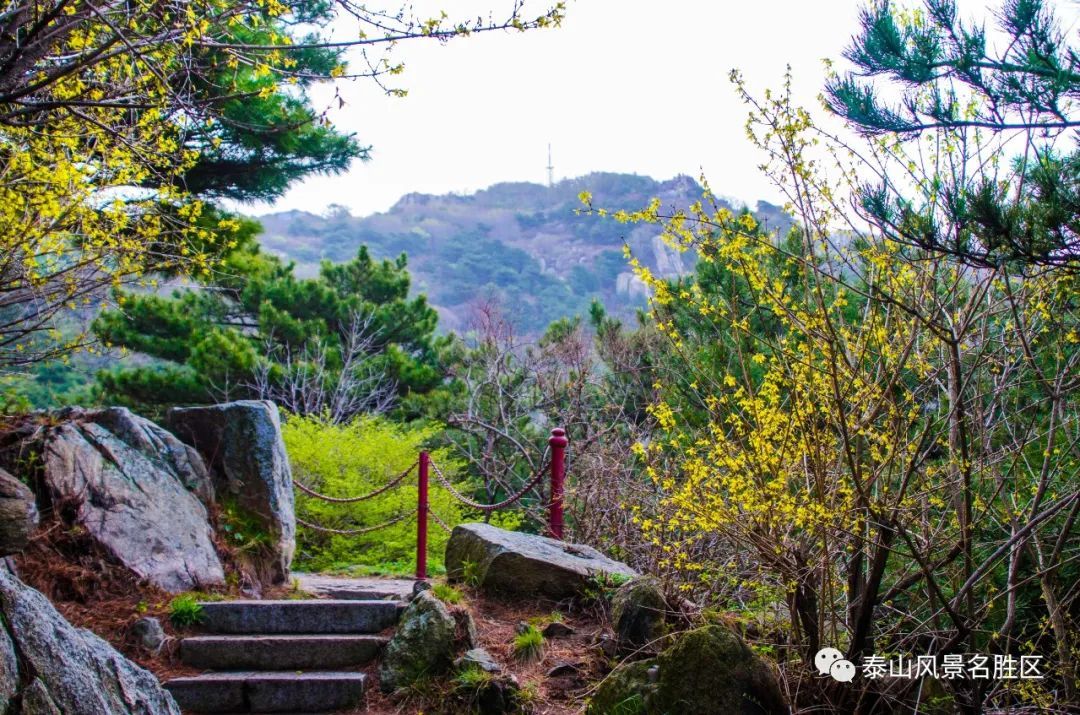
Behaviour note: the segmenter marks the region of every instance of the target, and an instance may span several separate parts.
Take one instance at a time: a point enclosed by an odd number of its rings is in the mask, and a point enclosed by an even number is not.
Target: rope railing
[[[373,526],[346,530],[320,526],[296,517],[296,522],[305,527],[321,533],[327,533],[336,535],[351,536],[361,535],[374,532],[394,525],[414,515],[414,512],[411,511],[404,514],[399,515],[389,520]]]
[[[366,494],[350,497],[333,497],[319,493],[303,484],[294,478],[293,482],[296,487],[309,496],[328,503],[341,504],[357,503],[374,498],[390,491],[400,485],[419,463],[414,461],[411,465],[385,485]]]
[[[440,517],[434,511],[430,511],[429,514],[436,523],[445,533],[449,534],[452,532],[452,528]]]
[[[550,473],[551,482],[549,498],[546,504],[549,516],[549,535],[561,540],[563,532],[563,490],[565,475],[565,450],[568,445],[564,430],[556,428],[549,439],[550,459],[545,458],[541,466],[517,492],[496,503],[485,504],[469,498],[457,490],[426,451],[420,452],[419,459],[384,485],[366,494],[348,497],[334,497],[323,494],[294,479],[293,483],[299,491],[313,498],[332,504],[351,504],[369,500],[398,488],[415,468],[417,472],[417,509],[397,516],[379,524],[351,529],[338,529],[320,525],[296,517],[297,524],[317,532],[345,536],[357,536],[371,533],[393,526],[412,516],[417,516],[417,555],[416,574],[418,579],[426,579],[427,527],[429,518],[448,534],[452,528],[430,508],[428,496],[429,470],[434,469],[436,480],[454,499],[470,508],[487,514],[510,506],[538,487],[546,474]]]
[[[460,502],[471,508],[487,513],[504,508],[518,501],[527,493],[536,487],[547,473],[548,462],[544,463],[528,482],[516,493],[497,503],[489,504],[483,504],[468,498],[455,489],[435,462],[431,460],[430,465],[434,470],[437,479],[444,489]]]

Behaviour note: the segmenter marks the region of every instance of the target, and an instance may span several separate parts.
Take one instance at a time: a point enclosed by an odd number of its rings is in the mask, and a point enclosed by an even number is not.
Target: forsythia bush
[[[291,416],[283,424],[283,434],[295,479],[319,493],[338,498],[367,494],[384,485],[415,463],[421,448],[440,430],[436,427],[411,428],[378,417],[365,417],[346,424],[332,424],[319,418]],[[352,504],[332,504],[296,491],[298,518],[318,526],[347,530],[379,525],[404,514],[405,518],[385,528],[366,534],[351,536],[328,534],[300,526],[298,532],[297,566],[306,570],[344,570],[377,573],[411,573],[415,567],[417,528],[417,481],[415,467],[399,486],[372,499]],[[430,510],[451,527],[462,521],[462,512],[449,493],[440,487],[432,472],[429,496]],[[442,570],[447,533],[432,519],[429,523],[429,570]],[[452,482],[456,482],[460,466],[446,449],[431,450],[431,459]]]
[[[851,653],[1034,653],[1043,658],[1043,672],[1060,684],[1074,684],[1073,654],[1080,643],[1066,605],[1072,599],[1077,569],[1065,558],[1079,547],[1076,437],[1080,422],[1080,281],[1076,272],[975,268],[944,255],[906,247],[849,213],[857,203],[858,173],[843,164],[843,147],[831,146],[824,160],[816,147],[825,141],[787,93],[751,104],[750,137],[769,158],[767,169],[788,196],[797,227],[785,238],[766,231],[747,213],[738,216],[706,199],[684,212],[663,212],[658,202],[637,213],[615,212],[615,220],[658,224],[668,245],[697,254],[700,262],[695,280],[665,281],[634,260],[636,274],[652,289],[651,314],[671,350],[650,411],[661,430],[635,449],[643,468],[662,495],[657,508],[634,514],[643,532],[665,556],[663,564],[685,590],[729,610],[744,611],[767,595],[785,623],[774,645],[796,662],[810,663],[819,647],[833,646]],[[1049,703],[1050,688],[1005,683],[994,697]],[[910,166],[902,144],[883,141],[870,145],[883,162]],[[941,143],[938,164],[970,162],[958,143]],[[817,695],[846,710],[851,689]],[[981,694],[954,684],[957,701],[976,703]],[[932,202],[942,179],[922,185]]]

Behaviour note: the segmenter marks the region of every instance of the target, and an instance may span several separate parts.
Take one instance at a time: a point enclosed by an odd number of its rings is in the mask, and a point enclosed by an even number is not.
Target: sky
[[[356,162],[345,175],[307,178],[274,203],[244,206],[248,214],[293,209],[322,213],[334,203],[360,216],[386,210],[406,193],[469,193],[503,181],[546,182],[549,142],[556,180],[602,171],[635,173],[663,180],[681,174],[707,177],[715,193],[752,205],[759,199],[782,203],[779,193],[757,169],[762,157],[745,137],[746,110],[728,80],[730,69],[740,69],[753,93],[781,86],[787,65],[792,66],[795,99],[814,110],[825,78],[824,58],[838,59],[857,29],[859,0],[569,0],[564,24],[560,29],[476,35],[441,44],[424,40],[401,42],[394,55],[407,65],[398,85],[408,90],[407,98],[387,97],[372,81],[342,81],[314,92],[316,107],[330,107],[328,118],[372,148],[370,162]],[[478,8],[506,9],[507,0],[416,0],[416,13],[427,16],[442,7],[476,18]],[[984,3],[961,2],[961,11],[985,15]],[[541,10],[541,0],[528,0],[525,12]]]

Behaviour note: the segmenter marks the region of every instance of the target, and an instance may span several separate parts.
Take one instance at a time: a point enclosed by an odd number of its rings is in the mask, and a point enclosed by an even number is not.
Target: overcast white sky
[[[704,171],[716,193],[749,202],[780,197],[756,168],[761,158],[743,136],[746,113],[728,81],[729,69],[740,68],[752,88],[780,87],[787,63],[793,66],[797,99],[814,108],[824,80],[823,57],[838,59],[857,27],[858,0],[569,0],[565,24],[560,29],[520,33],[480,35],[447,43],[405,42],[395,52],[407,65],[401,84],[410,91],[405,99],[385,97],[371,82],[340,82],[337,88],[347,105],[330,115],[334,123],[373,147],[371,162],[356,163],[346,175],[310,178],[273,205],[245,206],[252,213],[296,208],[321,213],[329,204],[343,204],[357,216],[385,210],[406,193],[471,192],[501,181],[546,181],[547,147],[551,143],[557,180],[602,170],[635,173],[662,179]],[[436,2],[416,1],[417,14],[442,6],[449,10],[506,7],[506,0]],[[972,0],[960,4],[967,13],[985,14],[985,3]],[[315,95],[325,104],[332,87]]]

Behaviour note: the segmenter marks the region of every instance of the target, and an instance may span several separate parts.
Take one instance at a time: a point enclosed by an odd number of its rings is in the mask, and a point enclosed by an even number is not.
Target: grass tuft
[[[442,583],[437,583],[432,588],[432,592],[434,596],[445,603],[452,605],[460,604],[464,598],[463,594],[459,590],[448,584]]]
[[[534,625],[529,625],[523,632],[515,636],[513,643],[514,658],[523,663],[528,663],[538,661],[543,657],[544,639],[541,631]]]
[[[172,624],[178,627],[185,627],[201,623],[204,618],[203,608],[194,594],[187,593],[177,596],[169,604],[169,618]]]

